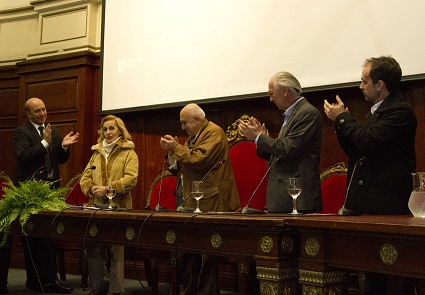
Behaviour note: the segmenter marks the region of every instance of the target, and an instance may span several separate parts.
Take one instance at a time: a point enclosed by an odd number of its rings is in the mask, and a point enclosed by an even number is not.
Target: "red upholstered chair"
[[[81,288],[86,289],[88,286],[88,273],[86,255],[86,251],[83,245],[80,241],[62,240],[57,240],[58,271],[60,275],[60,279],[63,281],[66,281],[65,257],[65,251],[77,252],[79,259],[79,271],[81,274]],[[89,202],[89,197],[83,194],[79,183],[82,173],[79,173],[68,182],[67,187],[69,188],[66,194],[65,193],[66,198],[65,203],[72,205],[81,206]]]
[[[2,171],[0,171],[0,201],[3,197],[3,193],[4,195],[3,188],[5,186],[7,186],[7,183],[12,181],[8,175]]]
[[[340,162],[328,168],[321,173],[320,177],[321,181],[322,203],[323,207],[320,213],[331,214],[336,214],[343,205],[345,200],[346,191],[347,173],[347,168],[344,162]]]
[[[151,210],[155,210],[155,209],[158,204],[159,195],[160,197],[160,206],[167,209],[172,210],[176,210],[176,198],[175,194],[176,186],[176,176],[172,175],[170,171],[164,169],[164,172],[156,177],[151,186],[148,195],[147,208]]]
[[[70,188],[67,193],[66,203],[72,205],[81,206],[84,204],[88,203],[89,199],[89,197],[84,194],[81,190],[80,183],[79,181],[82,175],[80,173],[70,180],[66,186]]]
[[[268,169],[267,161],[258,157],[256,153],[256,147],[254,142],[249,141],[241,134],[237,128],[238,121],[235,121],[232,125],[228,127],[226,133],[229,144],[229,155],[237,187],[242,208],[246,206],[253,193]],[[263,211],[266,205],[267,177],[266,176],[251,201],[248,207]],[[249,116],[244,114],[240,118],[240,120],[248,120]]]
[[[250,198],[264,176],[268,168],[267,166],[267,162],[256,155],[256,148],[255,143],[248,141],[239,141],[231,146],[229,150],[229,155],[234,174],[242,208],[246,206]],[[266,203],[267,180],[267,176],[266,176],[250,202],[249,207],[259,210],[264,210]]]

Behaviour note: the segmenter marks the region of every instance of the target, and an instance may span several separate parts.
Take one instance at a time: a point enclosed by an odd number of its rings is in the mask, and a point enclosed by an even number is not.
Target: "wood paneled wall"
[[[100,56],[91,52],[75,53],[25,61],[11,67],[0,67],[0,143],[3,150],[0,159],[0,169],[13,176],[15,165],[11,135],[13,129],[28,120],[23,111],[24,102],[29,98],[35,96],[44,100],[48,111],[48,121],[58,126],[63,136],[70,131],[80,131],[80,139],[78,144],[72,147],[70,159],[61,169],[62,185],[66,184],[74,175],[83,170],[91,155],[91,146],[97,142],[100,116],[98,115],[99,101]],[[150,184],[161,171],[165,153],[159,145],[160,137],[166,134],[177,135],[182,143],[187,137],[180,127],[179,118],[180,107],[116,114],[123,119],[133,137],[140,162],[139,180],[137,186],[133,191],[133,205],[138,210],[145,206]],[[362,94],[357,86],[305,92],[305,97],[321,111],[323,123],[323,138],[321,162],[321,171],[333,163],[348,160],[337,143],[332,120],[328,120],[323,112],[323,100],[334,101],[336,93],[340,96],[353,115],[361,121],[370,108],[370,104],[366,103]],[[267,96],[245,100],[200,104],[207,114],[207,118],[221,126],[224,130],[243,114],[248,114],[256,117],[265,124],[272,136],[277,136],[282,122],[281,114]],[[423,151],[425,144],[425,78],[402,82],[403,91],[414,108],[418,119],[416,147],[418,162],[417,171],[425,171],[425,155]],[[264,82],[266,92],[268,81]]]

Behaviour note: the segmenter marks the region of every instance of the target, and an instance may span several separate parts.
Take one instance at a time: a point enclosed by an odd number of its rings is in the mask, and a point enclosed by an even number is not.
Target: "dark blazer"
[[[347,196],[346,208],[365,214],[409,214],[408,201],[412,188],[412,179],[411,172],[415,171],[416,164],[415,145],[415,139],[417,120],[414,111],[399,91],[390,94],[381,104],[373,115],[369,112],[366,117],[363,126],[359,125],[350,113],[342,113],[335,120],[336,131],[339,143],[349,158],[348,173],[348,180],[353,176]],[[359,161],[360,157],[364,157],[365,161]],[[353,171],[358,161],[354,176]]]
[[[16,169],[14,181],[15,185],[28,179],[35,173],[34,177],[37,179],[47,180],[47,174],[42,168],[45,164],[45,156],[47,152],[42,143],[38,130],[37,131],[29,120],[28,122],[21,126],[13,130],[13,142],[16,159]],[[57,128],[52,125],[52,140],[49,146],[50,157],[53,170],[53,180],[59,180],[59,163],[61,164],[66,163],[69,157],[69,147],[66,152],[62,147],[62,139]]]
[[[271,168],[268,178],[267,199],[267,208],[269,212],[291,212],[293,205],[292,197],[287,193],[287,186],[288,178],[295,177],[300,177],[302,184],[302,191],[297,200],[297,210],[303,212],[316,212],[321,211],[322,207],[320,184],[320,159],[322,135],[322,122],[320,112],[303,97],[296,105],[293,110],[285,125],[280,132],[278,138],[274,139],[264,134],[260,135],[257,142],[257,155],[272,162],[278,157],[281,159]]]

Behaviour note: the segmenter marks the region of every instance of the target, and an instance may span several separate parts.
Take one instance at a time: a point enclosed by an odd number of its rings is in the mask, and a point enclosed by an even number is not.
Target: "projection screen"
[[[276,72],[284,70],[293,73],[300,81],[304,89],[359,82],[363,62],[367,57],[389,55],[397,59],[402,67],[404,76],[425,74],[425,0],[398,1],[378,0],[207,0],[105,0],[103,8],[101,82],[101,112],[113,112],[152,109],[178,105],[192,101],[203,102],[242,99],[266,94],[268,79]]]

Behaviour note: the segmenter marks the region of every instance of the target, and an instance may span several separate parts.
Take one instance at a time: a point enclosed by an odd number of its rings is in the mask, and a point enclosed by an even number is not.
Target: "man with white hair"
[[[271,100],[283,114],[283,122],[278,138],[272,138],[267,134],[265,124],[261,124],[256,118],[251,117],[248,122],[239,121],[238,129],[250,140],[255,141],[258,156],[273,163],[277,161],[271,169],[268,177],[267,196],[267,212],[290,213],[293,209],[293,200],[287,190],[288,178],[301,178],[302,191],[296,202],[297,211],[303,213],[311,213],[321,211],[322,207],[320,184],[320,157],[322,137],[322,122],[320,112],[303,97],[300,82],[289,72],[278,72],[269,80],[268,91]]]

